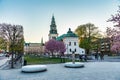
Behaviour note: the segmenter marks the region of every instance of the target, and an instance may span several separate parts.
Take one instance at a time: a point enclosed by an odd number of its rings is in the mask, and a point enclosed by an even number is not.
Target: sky
[[[67,32],[70,27],[73,32],[79,25],[80,25],[88,23],[92,23],[96,25],[95,26],[99,27],[99,29],[103,32],[105,32],[106,28],[111,26],[114,25],[106,21],[112,16],[110,15],[115,14],[118,9],[118,5],[120,4],[120,0],[0,0],[0,23],[6,23],[22,25],[24,29],[24,33],[25,41],[28,42],[40,43],[41,41],[42,36],[45,43],[48,39],[48,36],[50,28],[51,20],[53,13],[54,15],[59,35],[61,35]]]

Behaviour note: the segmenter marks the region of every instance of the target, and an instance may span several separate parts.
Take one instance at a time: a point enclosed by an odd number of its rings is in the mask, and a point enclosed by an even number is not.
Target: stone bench
[[[26,65],[28,66],[23,66],[21,70],[23,72],[39,72],[46,71],[47,70],[47,66],[45,65]]]
[[[75,64],[72,63],[72,62],[68,62],[64,64],[65,67],[72,68],[79,68],[84,67],[84,63],[79,62],[75,62]]]

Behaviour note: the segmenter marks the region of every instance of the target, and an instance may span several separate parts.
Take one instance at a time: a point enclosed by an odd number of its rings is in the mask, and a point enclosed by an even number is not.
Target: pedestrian
[[[104,53],[102,51],[100,54],[100,59],[103,60],[104,60]]]
[[[79,55],[79,60],[82,61],[82,56],[84,55]]]
[[[99,56],[98,53],[95,53],[95,58],[97,61]]]
[[[85,53],[84,57],[84,61],[87,61],[87,55]]]

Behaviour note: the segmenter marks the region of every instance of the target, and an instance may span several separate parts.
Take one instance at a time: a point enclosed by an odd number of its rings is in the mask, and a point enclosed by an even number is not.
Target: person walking
[[[79,60],[82,61],[83,61],[82,56],[84,55],[79,55]]]
[[[104,53],[102,51],[100,54],[100,59],[103,60],[104,60]]]
[[[99,60],[98,59],[99,56],[97,52],[95,54],[95,60]]]
[[[87,61],[87,55],[85,53],[84,57],[84,61],[88,62]]]

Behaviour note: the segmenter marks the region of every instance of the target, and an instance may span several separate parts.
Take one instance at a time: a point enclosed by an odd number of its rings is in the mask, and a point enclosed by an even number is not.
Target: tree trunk
[[[52,57],[54,57],[53,52],[52,53]]]
[[[89,55],[89,49],[86,49],[86,54]]]
[[[61,54],[60,56],[61,64],[63,62]]]
[[[11,68],[14,68],[14,64],[13,57],[14,53],[13,55],[13,50],[12,52],[11,63]]]

